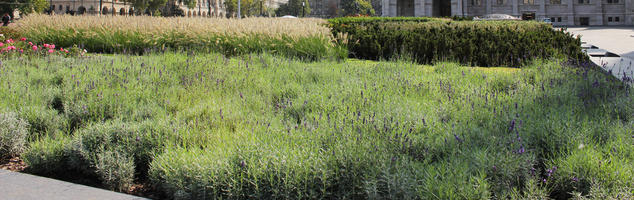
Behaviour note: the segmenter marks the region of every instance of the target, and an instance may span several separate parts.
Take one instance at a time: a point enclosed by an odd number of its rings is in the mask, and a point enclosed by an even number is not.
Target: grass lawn
[[[580,194],[593,198],[634,198],[634,97],[630,88],[598,70],[573,66],[559,60],[539,60],[521,69],[463,67],[454,63],[436,63],[433,67],[404,61],[384,62],[349,60],[343,62],[327,61],[307,63],[271,55],[247,55],[229,59],[219,54],[197,54],[167,53],[146,56],[96,55],[86,58],[28,57],[3,60],[0,69],[0,113],[12,113],[29,123],[26,150],[21,156],[29,165],[28,172],[39,174],[79,173],[96,179],[111,189],[125,191],[134,183],[141,183],[153,188],[165,198],[185,199],[226,198],[290,198],[294,199],[333,198],[443,199],[542,198],[546,196],[561,199]]]

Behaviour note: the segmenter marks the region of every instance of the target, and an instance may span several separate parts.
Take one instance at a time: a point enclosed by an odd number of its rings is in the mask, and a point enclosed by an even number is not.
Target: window
[[[550,4],[561,4],[561,0],[550,0]]]
[[[591,0],[578,0],[578,3],[581,4],[589,4],[589,1]]]
[[[562,17],[558,17],[557,20],[558,22],[562,22]]]
[[[497,5],[503,5],[507,4],[507,0],[497,0]]]
[[[613,20],[613,18],[612,17],[608,17],[608,22],[612,22]]]
[[[63,10],[63,5],[59,5],[58,9],[61,11]]]
[[[528,5],[534,5],[535,1],[533,0],[523,0],[523,4]]]
[[[555,18],[553,17],[550,18],[551,22],[555,22]]]
[[[614,20],[615,22],[619,22],[620,21],[620,17],[615,17]]]
[[[619,0],[607,0],[607,3],[612,4],[618,4],[619,2]]]
[[[471,5],[475,5],[479,6],[482,5],[482,1],[480,0],[470,0]]]
[[[66,7],[66,11],[70,11],[70,6],[68,4]]]

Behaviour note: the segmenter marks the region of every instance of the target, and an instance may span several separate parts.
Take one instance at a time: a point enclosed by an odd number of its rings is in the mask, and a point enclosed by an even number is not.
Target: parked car
[[[546,23],[552,26],[553,24],[550,18],[544,18],[538,21]]]
[[[490,14],[480,17],[474,17],[473,21],[494,21],[515,20],[520,20],[522,19],[506,14]]]

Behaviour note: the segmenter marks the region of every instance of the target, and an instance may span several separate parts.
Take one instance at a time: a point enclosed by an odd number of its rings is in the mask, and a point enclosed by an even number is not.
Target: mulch
[[[4,159],[0,159],[0,169],[12,171],[17,172],[22,172],[27,166],[25,162],[21,159],[18,157],[12,157],[14,158]]]

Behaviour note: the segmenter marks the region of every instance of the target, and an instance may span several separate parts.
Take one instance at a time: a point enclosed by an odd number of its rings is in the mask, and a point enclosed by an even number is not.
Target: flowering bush
[[[76,44],[73,47],[65,49],[60,47],[61,48],[57,49],[55,44],[47,44],[39,45],[29,41],[23,37],[18,40],[10,39],[4,40],[4,36],[0,35],[0,57],[4,57],[25,56],[38,56],[55,55],[59,55],[67,57],[74,56],[85,56],[86,50],[79,49]]]

